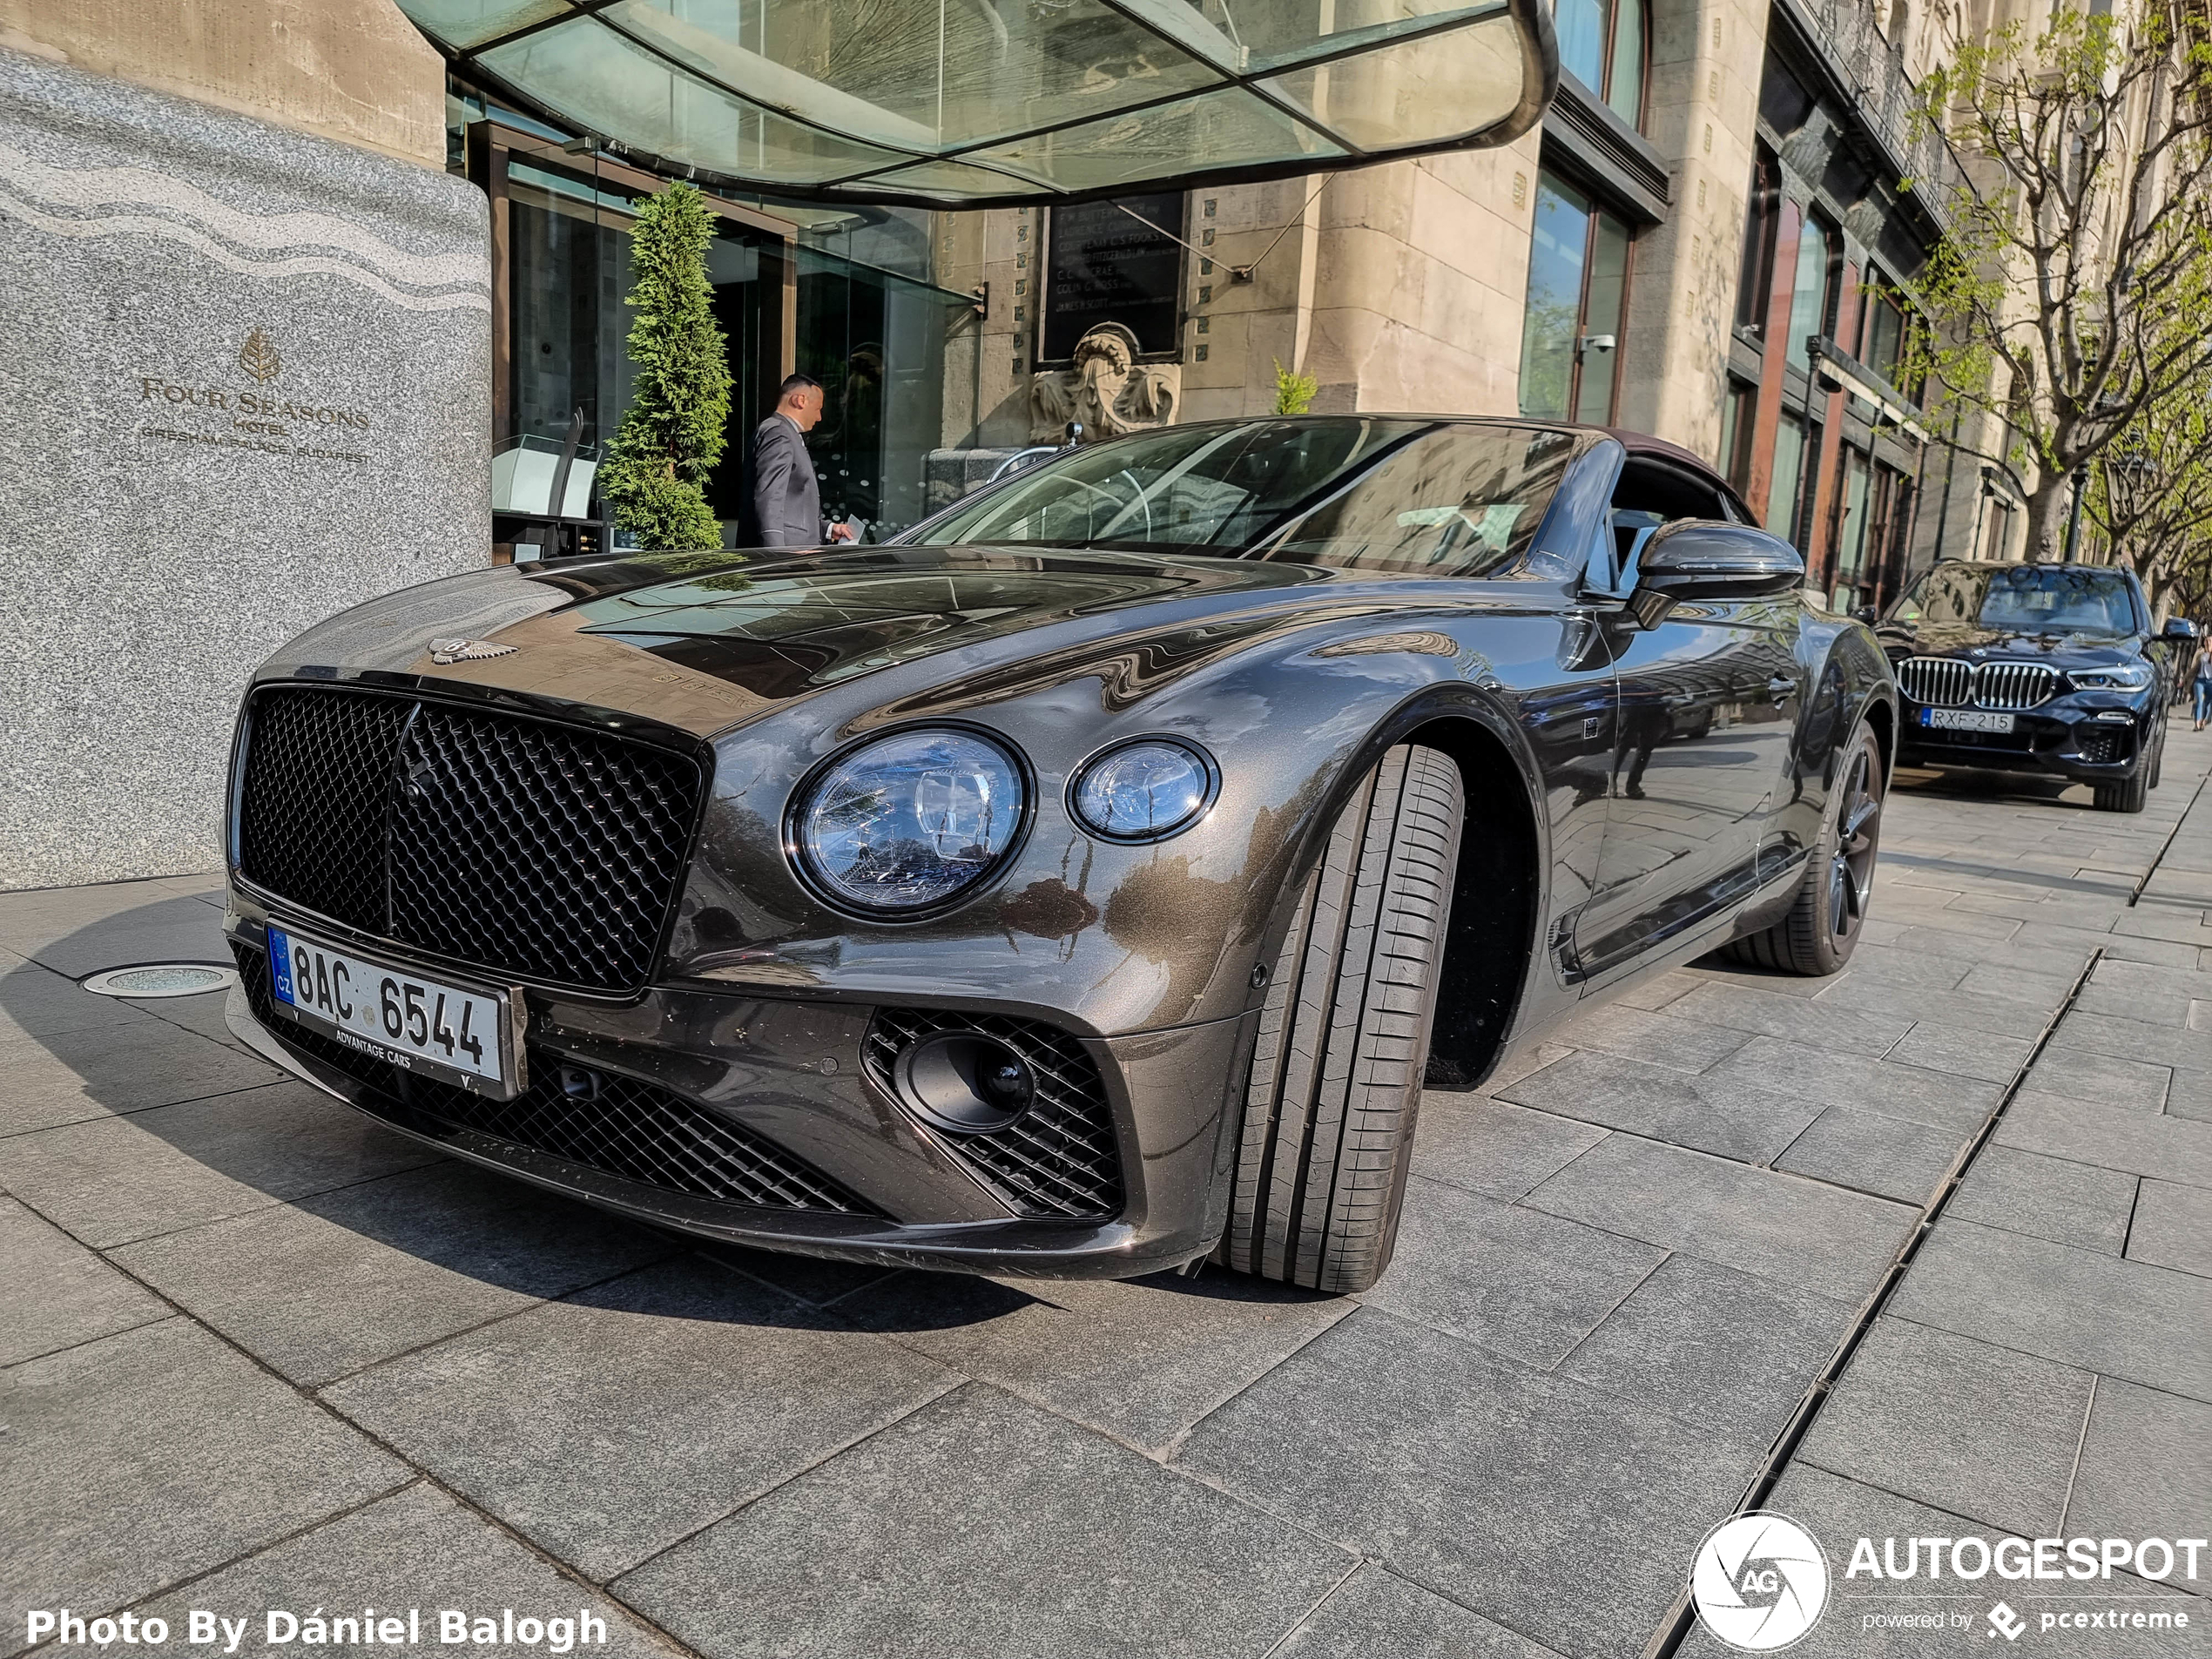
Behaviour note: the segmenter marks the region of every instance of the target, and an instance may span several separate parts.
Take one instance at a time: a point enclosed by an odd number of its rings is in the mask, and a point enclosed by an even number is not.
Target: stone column
[[[10,610],[0,657],[0,887],[26,887],[205,869],[218,866],[228,752],[239,687],[253,665],[291,634],[370,596],[484,564],[489,560],[489,293],[485,201],[471,185],[418,162],[0,49],[0,571]]]
[[[1673,201],[1667,219],[1638,236],[1625,334],[1620,423],[1660,435],[1710,458],[1717,455],[1765,48],[1767,0],[1700,0],[1693,6],[1655,5],[1647,135],[1669,165]]]

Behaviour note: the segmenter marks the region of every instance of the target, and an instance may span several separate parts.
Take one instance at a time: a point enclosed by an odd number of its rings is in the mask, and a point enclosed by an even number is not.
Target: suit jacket
[[[755,430],[752,450],[753,502],[761,545],[770,547],[813,547],[824,543],[824,530],[816,473],[801,434],[792,421],[780,413],[772,413]]]

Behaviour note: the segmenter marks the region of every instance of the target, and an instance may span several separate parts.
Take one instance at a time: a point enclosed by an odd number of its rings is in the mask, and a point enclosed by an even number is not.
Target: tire
[[[1844,750],[1813,853],[1787,914],[1769,928],[1731,943],[1724,953],[1730,959],[1779,972],[1807,976],[1825,976],[1839,971],[1851,956],[1871,901],[1886,779],[1878,744],[1871,728],[1862,722]]]
[[[2154,791],[2160,787],[2161,780],[2163,749],[2166,738],[2167,721],[2161,719],[2156,742],[2151,755],[2147,788]]]
[[[2124,813],[2140,813],[2146,809],[2150,785],[2150,767],[2140,765],[2134,777],[2122,780],[2095,783],[2093,786],[2093,804],[2096,810]]]
[[[1390,750],[1338,819],[1319,865],[1298,893],[1294,917],[1270,974],[1248,1084],[1230,1221],[1216,1258],[1234,1270],[1322,1291],[1351,1292],[1371,1287],[1388,1264],[1394,1244],[1442,964],[1465,803],[1458,765],[1441,752],[1407,744]]]

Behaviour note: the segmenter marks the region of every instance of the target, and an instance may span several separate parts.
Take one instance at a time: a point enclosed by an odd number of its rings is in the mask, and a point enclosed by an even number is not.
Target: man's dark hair
[[[784,378],[779,388],[779,400],[788,397],[796,392],[806,388],[820,388],[822,383],[812,376],[803,373],[794,373]]]

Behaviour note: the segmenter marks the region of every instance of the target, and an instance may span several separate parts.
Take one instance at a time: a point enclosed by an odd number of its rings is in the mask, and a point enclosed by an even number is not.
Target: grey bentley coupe
[[[1865,628],[1804,604],[1802,563],[1695,456],[1634,434],[1506,421],[1366,415],[1193,424],[1068,450],[961,502],[885,546],[610,557],[486,570],[366,604],[300,636],[256,672],[243,700],[232,771],[228,927],[242,975],[231,1023],[261,1051],[373,1116],[457,1156],[689,1234],[835,1258],[1013,1274],[1129,1277],[1205,1259],[1324,1291],[1366,1287],[1389,1261],[1420,1089],[1478,1087],[1514,1049],[1642,975],[1720,947],[1794,974],[1832,973],[1851,953],[1867,908],[1897,713],[1890,668]]]

